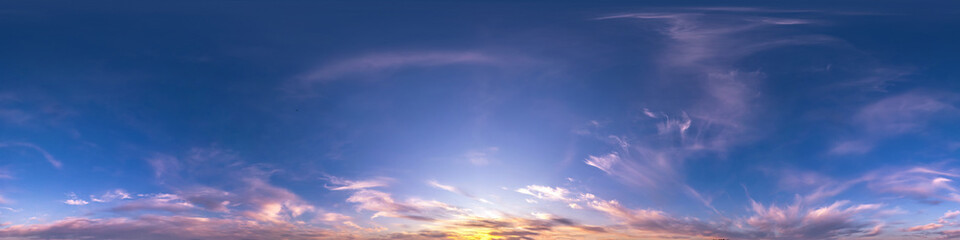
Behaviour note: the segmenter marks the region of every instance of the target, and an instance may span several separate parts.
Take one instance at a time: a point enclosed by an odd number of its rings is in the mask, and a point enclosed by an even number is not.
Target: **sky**
[[[949,1],[476,1],[0,1],[0,239],[718,239],[960,239],[960,45],[960,3]]]

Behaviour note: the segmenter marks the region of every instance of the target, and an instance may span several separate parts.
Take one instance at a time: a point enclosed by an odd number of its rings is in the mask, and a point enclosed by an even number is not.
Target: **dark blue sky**
[[[0,239],[383,239],[639,239],[885,239],[958,237],[960,154],[960,58],[960,5],[947,1],[784,1],[715,3],[698,1],[513,2],[239,1],[0,1]]]

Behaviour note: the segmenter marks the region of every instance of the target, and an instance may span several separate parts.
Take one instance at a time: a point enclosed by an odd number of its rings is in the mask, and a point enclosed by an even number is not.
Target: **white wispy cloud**
[[[958,175],[951,173],[934,170],[926,167],[915,167],[904,169],[891,169],[879,170],[868,173],[863,177],[856,180],[866,182],[868,188],[878,193],[893,194],[904,197],[914,198],[924,202],[933,203],[938,203],[942,201],[960,202],[960,193],[954,185],[954,180]]]
[[[117,212],[136,213],[143,211],[163,211],[181,213],[187,212],[196,213],[205,212],[221,214],[225,217],[250,220],[256,222],[274,224],[286,224],[313,218],[326,212],[306,201],[291,190],[271,184],[270,179],[278,171],[265,165],[248,164],[233,151],[212,146],[193,148],[177,156],[162,154],[156,154],[145,159],[153,168],[155,177],[165,186],[169,187],[173,193],[157,194],[138,194],[138,199],[126,201],[110,210]],[[124,192],[108,193],[106,197],[124,199]],[[204,179],[208,182],[227,183],[214,185],[202,184],[196,179]]]
[[[687,9],[664,10],[666,11],[619,14],[601,17],[596,20],[633,20],[662,36],[661,40],[665,47],[658,56],[657,67],[665,77],[676,78],[677,85],[672,87],[688,90],[680,103],[670,106],[642,108],[642,113],[658,135],[652,136],[616,137],[618,150],[602,155],[591,155],[584,162],[623,182],[657,192],[675,190],[711,208],[711,197],[700,193],[684,181],[683,171],[690,156],[700,156],[704,153],[722,155],[731,148],[754,140],[764,132],[758,126],[764,110],[760,103],[764,97],[758,87],[767,76],[763,72],[737,69],[736,63],[749,56],[763,51],[789,46],[835,44],[840,41],[828,36],[805,34],[801,31],[777,31],[805,25],[819,24],[818,21],[798,18],[723,14]],[[690,83],[702,87],[695,90],[685,89]],[[664,112],[656,108],[668,108]]]
[[[850,122],[858,132],[856,137],[852,140],[847,140],[836,142],[830,150],[831,154],[862,154],[870,152],[877,143],[885,139],[905,134],[915,133],[924,130],[930,122],[940,117],[944,117],[960,113],[956,106],[955,94],[937,92],[911,91],[905,93],[884,98],[864,106],[853,115]]]
[[[334,177],[328,177],[331,183],[336,186],[330,187],[326,187],[331,190],[358,190],[362,189],[371,188],[383,187],[388,186],[391,179],[387,178],[381,178],[365,180],[357,181],[347,180]]]
[[[110,202],[116,200],[132,199],[133,197],[123,189],[116,189],[112,191],[110,191],[98,197],[96,196],[91,195],[90,197],[91,201],[96,202]]]
[[[435,180],[430,180],[426,182],[429,186],[440,189],[450,192],[458,194],[481,202],[488,203],[493,203],[485,199],[474,196],[474,195],[453,186],[442,184],[438,182]]]
[[[491,157],[499,151],[499,147],[489,147],[484,149],[478,150],[473,150],[469,151],[464,155],[467,160],[474,165],[478,166],[482,166],[490,164],[493,160]]]
[[[434,67],[450,65],[490,65],[502,63],[503,59],[489,54],[476,51],[409,51],[406,52],[376,53],[349,58],[324,64],[298,77],[298,84],[304,85],[333,81],[352,76],[376,74],[380,72],[412,67]]]
[[[44,149],[34,144],[26,142],[0,142],[0,148],[9,147],[23,147],[32,149],[41,154],[44,159],[56,168],[62,168],[62,162],[57,159],[52,155]]]
[[[563,188],[558,187],[554,187],[535,185],[530,185],[523,188],[516,189],[516,192],[536,197],[536,198],[541,199],[555,201],[572,201],[567,197],[572,193],[568,190]]]

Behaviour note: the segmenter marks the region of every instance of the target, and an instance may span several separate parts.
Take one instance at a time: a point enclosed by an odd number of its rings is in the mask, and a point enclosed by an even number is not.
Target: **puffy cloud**
[[[70,193],[68,194],[67,194],[70,199],[64,201],[64,203],[70,205],[74,205],[78,206],[81,205],[85,205],[89,204],[89,202],[78,198],[76,194],[74,193]]]
[[[302,215],[307,212],[313,212],[318,209],[302,200],[298,196],[286,189],[274,186],[266,182],[266,180],[261,178],[247,178],[242,181],[247,184],[247,188],[240,191],[236,199],[237,203],[248,207],[240,214],[259,221],[276,222],[282,222],[289,221]]]
[[[90,203],[84,200],[78,199],[71,199],[64,201],[65,204],[72,205],[86,205]]]

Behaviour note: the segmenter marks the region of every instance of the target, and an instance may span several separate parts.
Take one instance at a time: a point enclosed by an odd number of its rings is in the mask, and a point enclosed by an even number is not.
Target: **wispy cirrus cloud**
[[[0,148],[11,147],[21,147],[28,148],[32,149],[41,154],[44,159],[49,163],[56,168],[62,168],[62,162],[57,159],[52,155],[44,149],[32,143],[24,142],[0,142]]]
[[[829,153],[838,154],[863,154],[871,151],[876,143],[884,139],[904,134],[914,133],[925,129],[931,121],[939,117],[954,116],[959,112],[956,106],[959,98],[955,94],[938,92],[926,92],[917,90],[884,98],[863,107],[852,116],[851,123],[858,132],[855,139],[836,142],[831,149]]]
[[[105,193],[100,196],[95,196],[91,195],[90,197],[91,201],[96,202],[110,202],[116,200],[132,199],[131,194],[122,189],[114,189],[116,190],[109,191]]]
[[[906,169],[899,169],[879,170],[867,174],[857,181],[864,181],[869,189],[879,193],[892,194],[898,195],[902,197],[907,197],[914,198],[922,202],[936,204],[943,201],[960,202],[960,193],[954,185],[953,181],[960,176],[954,173],[935,170],[925,167],[915,167]]]
[[[331,176],[328,176],[329,181],[335,186],[326,188],[337,191],[340,190],[358,190],[362,189],[371,188],[384,187],[389,185],[389,183],[393,179],[385,178],[380,178],[365,180],[355,181],[347,180]]]
[[[176,201],[165,201],[161,199],[142,200],[127,207],[132,211],[138,206],[146,208],[157,207],[174,210],[186,209],[174,204],[185,203],[206,211],[235,214],[239,216],[257,221],[274,223],[291,221],[304,217],[308,214],[320,214],[322,211],[289,190],[269,183],[269,178],[275,171],[264,165],[254,165],[246,163],[233,151],[214,146],[205,148],[193,148],[181,156],[159,154],[146,159],[154,168],[154,173],[161,183],[170,187],[176,195]],[[197,183],[197,178],[216,179],[227,184],[220,186],[208,186]]]
[[[429,186],[440,189],[450,192],[458,194],[475,200],[486,203],[491,203],[491,202],[483,198],[478,197],[463,190],[453,186],[442,184],[435,180],[430,180],[426,182]]]
[[[751,201],[752,209],[756,214],[747,219],[747,223],[757,230],[760,238],[809,239],[833,239],[844,236],[851,236],[855,234],[870,234],[872,230],[867,230],[868,223],[862,221],[863,216],[858,222],[858,214],[879,210],[883,206],[879,204],[862,204],[850,206],[850,201],[838,201],[826,206],[815,208],[808,208],[798,199],[797,203],[784,207],[771,206],[765,207],[759,203]]]
[[[129,201],[121,204],[110,209],[111,211],[118,212],[152,211],[164,211],[174,213],[181,213],[196,209],[194,205],[177,195],[173,194],[154,194],[140,199]]]
[[[617,134],[606,137],[618,148],[612,152],[589,156],[584,162],[625,183],[655,191],[676,190],[712,209],[711,196],[698,192],[685,181],[684,170],[690,158],[707,154],[723,155],[731,148],[754,140],[763,134],[764,129],[757,127],[764,110],[762,103],[763,97],[759,88],[767,76],[761,71],[739,69],[736,64],[745,58],[764,51],[790,46],[838,44],[839,40],[828,36],[804,33],[797,27],[821,24],[817,20],[789,17],[776,17],[749,14],[733,15],[695,9],[669,9],[664,11],[620,14],[601,17],[595,20],[632,20],[661,36],[659,43],[666,47],[656,56],[658,77],[670,80],[666,88],[685,89],[685,98],[674,103],[642,108],[644,127],[656,129],[655,135],[643,128],[642,134]],[[684,88],[692,84],[703,87],[695,89]]]
[[[837,201],[825,206],[811,207],[799,196],[794,204],[782,207],[773,205],[766,206],[750,199],[751,216],[743,218],[724,218],[719,221],[710,221],[689,217],[677,217],[661,210],[651,209],[635,209],[624,206],[617,200],[607,200],[589,193],[576,193],[563,188],[532,185],[517,191],[520,193],[534,196],[547,201],[556,201],[581,205],[586,209],[601,212],[625,225],[635,231],[660,234],[659,237],[678,238],[703,237],[750,239],[835,239],[844,237],[876,234],[884,223],[872,223],[867,220],[880,213],[883,204],[852,204],[848,201]],[[640,233],[634,237],[647,236]]]
[[[384,192],[373,190],[359,190],[350,196],[346,201],[357,204],[357,210],[367,210],[375,212],[372,218],[383,217],[402,218],[420,221],[435,221],[436,219],[460,214],[465,210],[438,201],[424,200],[413,198],[406,201],[397,201],[389,194]]]
[[[330,188],[331,190],[340,191],[346,190],[354,192],[345,201],[356,204],[357,211],[366,210],[374,212],[372,218],[382,217],[401,218],[419,221],[433,221],[441,217],[446,217],[459,214],[465,210],[437,201],[412,198],[403,201],[395,200],[391,194],[382,191],[367,189],[371,187],[382,187],[388,185],[384,182],[381,184],[367,184],[374,181],[369,180],[365,181],[352,181],[330,176],[327,178],[333,183],[342,186]],[[346,186],[357,186],[355,187],[344,187]],[[439,186],[450,187],[444,185]]]
[[[461,64],[496,64],[500,60],[496,57],[484,53],[472,51],[411,51],[407,52],[381,53],[365,55],[346,59],[323,65],[299,77],[299,80],[303,83],[311,83],[332,81],[342,77],[358,74],[368,74],[408,67],[428,67]]]

